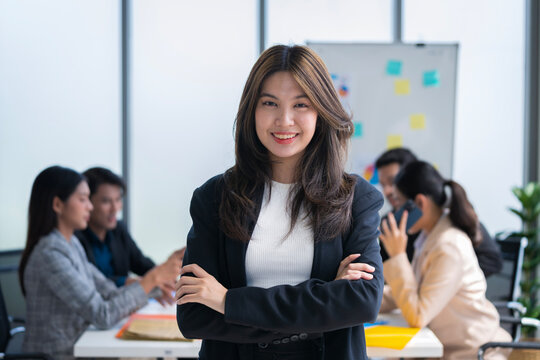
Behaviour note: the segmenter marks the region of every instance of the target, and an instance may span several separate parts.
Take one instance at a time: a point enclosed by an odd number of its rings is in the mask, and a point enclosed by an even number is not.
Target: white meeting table
[[[91,326],[79,339],[74,346],[74,357],[96,358],[127,357],[154,357],[197,358],[201,344],[200,340],[186,342],[129,340],[118,339],[115,336],[127,320],[127,318],[108,330],[97,330]],[[367,356],[380,358],[389,357],[404,357],[408,358],[421,357],[428,357],[433,358],[442,357],[443,351],[442,345],[432,331],[427,328],[423,328],[411,339],[404,349],[400,350],[378,347],[367,347]],[[175,314],[176,306],[162,307],[152,299],[148,305],[139,310],[139,314]],[[377,320],[388,320],[388,325],[399,326],[407,326],[406,322],[398,312],[390,314],[381,314]]]

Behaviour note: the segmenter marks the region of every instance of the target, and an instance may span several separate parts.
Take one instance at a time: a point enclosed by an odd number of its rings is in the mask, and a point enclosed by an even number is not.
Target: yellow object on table
[[[400,350],[402,350],[407,344],[418,332],[421,328],[400,327],[381,325],[370,327],[365,329],[366,346],[375,347],[382,347]]]

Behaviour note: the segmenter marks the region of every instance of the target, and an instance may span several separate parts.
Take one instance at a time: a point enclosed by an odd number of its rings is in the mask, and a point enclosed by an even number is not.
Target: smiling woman
[[[320,57],[307,47],[278,45],[266,50],[254,65],[245,86],[236,118],[236,163],[232,168],[208,181],[194,192],[190,208],[193,225],[188,235],[187,248],[182,275],[177,284],[178,324],[184,335],[190,338],[203,338],[200,359],[242,358],[247,359],[366,359],[363,323],[374,320],[380,305],[383,284],[380,251],[377,241],[379,220],[378,211],[382,205],[382,195],[364,180],[344,172],[345,155],[353,127],[351,120],[341,105],[328,72]]]
[[[289,72],[281,71],[272,75],[264,82],[261,95],[255,113],[256,134],[263,145],[268,151],[270,158],[273,163],[273,180],[284,183],[292,183],[295,166],[313,137],[317,121],[317,113],[307,96]]]

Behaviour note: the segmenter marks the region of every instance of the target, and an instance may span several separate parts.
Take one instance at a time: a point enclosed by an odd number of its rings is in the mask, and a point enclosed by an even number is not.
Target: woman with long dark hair
[[[224,173],[211,179],[194,192],[190,208],[193,225],[188,235],[187,248],[181,279],[177,282],[178,324],[184,335],[191,338],[203,338],[200,359],[366,359],[363,323],[375,320],[381,299],[383,283],[380,253],[377,241],[379,218],[378,211],[382,205],[382,197],[378,191],[362,179],[346,173],[344,167],[349,138],[353,132],[353,123],[341,105],[326,67],[318,55],[307,47],[278,45],[267,49],[253,66],[242,95],[236,119],[236,164]]]
[[[499,326],[499,316],[495,306],[486,299],[486,280],[479,266],[473,247],[480,237],[478,219],[464,189],[454,181],[444,179],[433,166],[425,162],[417,161],[409,164],[400,171],[394,181],[397,196],[412,200],[423,214],[410,229],[409,233],[422,232],[415,243],[415,251],[412,264],[408,260],[406,252],[407,237],[405,230],[408,216],[405,212],[398,226],[391,212],[388,221],[383,221],[381,241],[390,257],[384,264],[384,276],[387,283],[381,311],[387,311],[398,306],[410,326],[415,327],[429,326],[444,345],[444,359],[474,359],[481,344],[496,341],[511,341],[511,336]],[[492,349],[485,355],[485,359],[506,359],[506,352],[499,349]]]
[[[86,255],[79,241],[73,234],[75,230],[84,229],[87,225],[92,207],[89,197],[89,187],[83,176],[74,170],[54,165],[44,170],[38,175],[33,183],[29,207],[27,240],[19,268],[20,283],[26,298],[26,329],[23,346],[26,351],[47,353],[57,359],[73,359],[73,345],[91,323],[99,328],[108,328],[147,303],[147,294],[155,287],[173,279],[163,279],[164,270],[152,270],[139,281],[118,289],[113,282],[105,278],[99,270],[87,260]]]

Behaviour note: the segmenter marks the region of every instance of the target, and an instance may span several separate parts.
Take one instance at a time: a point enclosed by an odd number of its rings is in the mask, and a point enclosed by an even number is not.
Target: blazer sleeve
[[[503,264],[503,260],[499,249],[495,241],[489,234],[487,230],[482,223],[480,225],[480,229],[482,237],[482,240],[478,246],[474,248],[474,250],[477,256],[479,264],[486,278],[493,274],[500,272],[502,268]]]
[[[216,199],[217,191],[211,186],[204,186],[195,190],[191,201],[190,210],[193,223],[187,237],[187,247],[183,261],[184,265],[195,263],[199,265],[226,287],[225,274],[220,273],[219,269],[224,260],[220,255],[220,236],[218,226],[219,219],[217,213],[218,205]],[[180,331],[187,338],[193,338],[241,343],[270,342],[274,339],[292,335],[268,331],[253,327],[235,324],[225,321],[224,316],[204,305],[195,302],[177,306],[177,320]]]
[[[274,331],[295,333],[300,332],[317,333],[326,332],[358,325],[365,322],[373,321],[377,316],[381,302],[384,282],[383,278],[380,248],[377,241],[380,218],[378,212],[383,203],[382,194],[359,178],[353,202],[353,215],[352,228],[343,238],[343,250],[344,256],[355,253],[362,254],[357,261],[368,263],[376,268],[373,279],[352,281],[346,280],[329,281],[313,278],[294,286],[282,285],[266,289],[254,287],[231,288],[226,295],[225,312],[225,322]]]
[[[384,272],[385,278],[391,289],[392,296],[407,322],[412,327],[425,327],[445,308],[458,291],[461,285],[462,273],[456,269],[462,268],[463,260],[460,252],[455,243],[449,244],[432,249],[426,268],[422,270],[422,280],[419,284],[415,277],[412,266],[409,262],[405,253],[393,257],[384,262]]]
[[[77,266],[91,266],[92,280],[89,281],[77,267],[71,258],[60,249],[53,248],[44,250],[41,256],[44,275],[43,279],[45,283],[66,306],[70,310],[78,314],[90,323],[101,329],[109,328],[115,324],[121,319],[147,303],[147,297],[139,283],[132,284],[112,292],[111,283],[107,290],[102,289],[108,298],[106,299],[101,295],[93,281],[95,277],[100,278],[100,282],[107,281],[100,272],[88,263]]]

